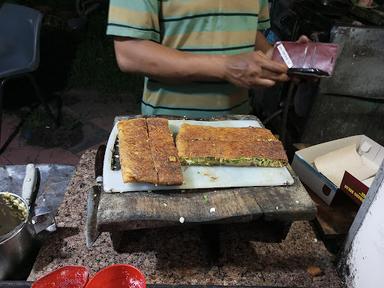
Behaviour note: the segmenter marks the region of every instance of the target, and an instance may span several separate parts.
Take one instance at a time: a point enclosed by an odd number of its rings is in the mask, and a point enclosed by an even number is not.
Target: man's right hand
[[[151,41],[126,38],[115,38],[115,51],[118,64],[121,70],[128,73],[140,73],[163,82],[172,83],[187,83],[193,81],[227,81],[237,86],[249,88],[257,86],[262,86],[269,87],[280,81],[288,81],[289,79],[286,73],[288,69],[285,65],[271,60],[261,51],[232,55],[193,54],[172,49]]]
[[[247,53],[243,54],[225,56],[224,65],[224,79],[233,84],[240,87],[250,88],[260,86],[269,87],[273,86],[278,82],[282,82],[289,81],[287,74],[288,67],[275,61],[271,60],[261,51]]]

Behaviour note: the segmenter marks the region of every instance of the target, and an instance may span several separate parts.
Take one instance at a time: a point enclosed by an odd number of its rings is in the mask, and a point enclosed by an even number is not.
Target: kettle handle
[[[36,187],[37,179],[37,173],[36,168],[34,164],[27,164],[26,167],[26,171],[22,187],[22,196],[25,201],[26,201],[28,206],[31,206],[31,199],[33,195],[32,195]]]

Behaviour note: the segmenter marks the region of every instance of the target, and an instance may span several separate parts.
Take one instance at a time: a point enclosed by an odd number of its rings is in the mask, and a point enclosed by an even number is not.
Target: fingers
[[[266,55],[262,52],[260,51],[258,51],[254,53],[255,59],[262,67],[263,68],[275,73],[281,74],[287,72],[288,68],[287,66],[283,64],[272,60]]]
[[[261,74],[261,78],[266,79],[268,79],[280,82],[285,82],[290,80],[289,76],[285,73],[275,73],[268,70],[263,69]]]
[[[261,59],[260,63],[263,69],[269,70],[271,72],[277,73],[279,74],[286,73],[288,69],[289,68],[285,65],[272,60],[266,59]]]
[[[287,72],[288,68],[284,65],[276,62],[269,59],[266,59],[262,61],[261,66],[261,78],[270,79],[276,81],[280,81],[282,82],[289,81],[289,76],[288,78]]]
[[[286,73],[288,68],[283,64],[270,60],[267,55],[266,55],[260,51],[255,52],[259,58],[258,60],[261,65],[261,73],[260,78],[276,81],[282,82],[289,81],[289,77]]]
[[[299,39],[295,42],[300,43],[307,43],[312,41],[306,36],[304,35],[300,36]]]
[[[268,87],[272,87],[278,82],[288,81],[289,79],[286,73],[288,69],[286,65],[271,60],[262,52],[258,51],[244,54],[234,55],[227,58],[225,68],[226,68],[225,79],[239,87],[247,87],[247,88],[259,86]]]
[[[274,81],[269,79],[257,78],[256,80],[255,78],[254,85],[252,85],[256,87],[259,86],[268,87],[272,87],[277,83]]]

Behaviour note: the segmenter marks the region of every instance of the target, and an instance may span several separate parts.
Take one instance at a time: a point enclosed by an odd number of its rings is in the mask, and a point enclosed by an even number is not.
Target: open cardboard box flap
[[[384,148],[373,140],[364,135],[357,135],[316,145],[296,152],[292,165],[293,168],[300,178],[311,190],[317,194],[329,205],[332,201],[347,169],[354,177],[369,187],[380,165],[384,159]]]
[[[335,150],[324,155],[318,157],[314,159],[314,164],[317,170],[333,182],[336,186],[341,187],[341,183],[343,179],[346,170],[348,172],[360,181],[363,181],[374,176],[377,173],[379,166],[372,161],[366,158],[363,152],[358,153],[359,148],[354,142],[354,144]]]

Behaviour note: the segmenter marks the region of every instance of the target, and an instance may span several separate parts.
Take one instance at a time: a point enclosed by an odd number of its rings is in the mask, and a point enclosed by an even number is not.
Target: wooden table
[[[210,190],[202,190],[191,192],[170,191],[158,193],[150,192],[118,193],[102,193],[98,211],[98,230],[107,232],[133,230],[177,225],[198,224],[210,224],[248,222],[260,219],[268,221],[279,221],[290,222],[298,220],[311,220],[315,217],[316,209],[312,200],[294,172],[290,169],[295,181],[292,186],[270,187],[258,187]],[[184,218],[184,223],[180,223],[180,217]],[[211,208],[216,208],[213,214]]]
[[[216,224],[205,229],[205,235],[217,233],[219,226],[224,224],[255,223],[260,227],[265,226],[262,230],[264,234],[272,221],[277,228],[281,226],[282,230],[287,231],[291,223],[298,220],[313,220],[316,214],[316,207],[298,178],[290,167],[288,168],[294,179],[294,184],[289,186],[269,187],[256,187],[221,189],[209,189],[178,191],[111,193],[101,193],[97,216],[97,229],[102,232],[113,232],[114,237],[119,239],[124,236],[124,231],[150,229],[173,226],[184,226],[200,224]],[[259,120],[253,116],[232,116],[216,120]],[[118,240],[113,243],[121,243],[125,241]],[[280,234],[273,231],[275,235]],[[284,233],[279,238],[284,237]],[[117,244],[115,249],[119,249]]]

